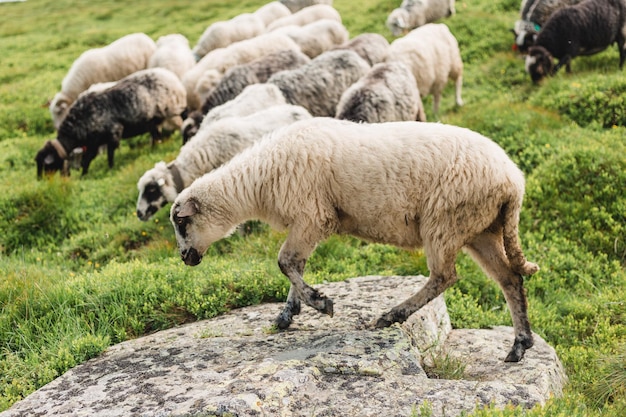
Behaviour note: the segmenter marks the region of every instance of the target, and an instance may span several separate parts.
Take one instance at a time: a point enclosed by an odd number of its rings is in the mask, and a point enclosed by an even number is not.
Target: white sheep
[[[382,35],[375,33],[362,33],[349,40],[342,44],[330,49],[335,50],[341,49],[344,50],[351,50],[355,52],[371,66],[384,61],[387,57],[389,50],[389,42]]]
[[[371,70],[343,93],[337,107],[336,118],[360,122],[376,123],[398,121],[426,121],[426,117],[415,79],[409,68],[405,64],[398,62],[380,63],[373,66]]]
[[[183,75],[195,65],[196,61],[189,45],[188,39],[183,34],[168,34],[158,38],[156,42],[157,49],[150,58],[148,65],[149,68],[160,67],[168,69],[182,79]]]
[[[463,106],[462,93],[462,84],[463,64],[457,41],[445,24],[434,24],[430,23],[413,30],[403,37],[395,39],[390,46],[386,62],[403,62],[411,69],[415,78],[422,98],[432,94],[434,114],[438,115],[442,93],[449,79],[455,80],[455,101],[458,106]]]
[[[253,14],[260,18],[266,27],[271,23],[276,20],[291,14],[289,8],[278,1],[273,1],[268,3],[256,10]]]
[[[338,11],[331,6],[326,4],[318,4],[306,7],[292,14],[276,20],[266,27],[268,31],[272,31],[282,27],[295,25],[296,26],[304,26],[317,20],[326,19],[334,20],[338,22],[342,21],[341,17]]]
[[[275,30],[274,33],[281,33],[285,34],[294,40],[300,47],[303,53],[309,57],[314,58],[322,53],[346,42],[349,38],[349,32],[342,23],[334,20],[326,19],[319,19],[303,26],[290,25]]]
[[[327,118],[315,118],[292,124],[265,137],[221,167],[203,176],[178,195],[170,212],[182,261],[192,266],[200,263],[203,255],[212,243],[232,233],[236,226],[249,219],[260,220],[279,230],[289,230],[278,256],[279,269],[289,278],[291,286],[285,307],[274,323],[281,329],[287,328],[300,311],[301,302],[325,314],[333,315],[333,302],[305,283],[303,277],[306,261],[318,243],[335,234],[349,234],[369,241],[395,245],[407,249],[424,248],[431,277],[420,291],[381,316],[373,325],[379,328],[402,322],[457,281],[455,259],[462,249],[468,252],[490,277],[500,284],[511,313],[516,339],[505,361],[518,362],[533,344],[522,277],[536,272],[539,268],[525,259],[518,238],[518,224],[525,186],[523,174],[494,141],[468,129],[437,123],[405,122],[362,124]]]
[[[324,52],[308,63],[294,70],[282,71],[273,75],[266,83],[278,86],[288,103],[304,106],[314,117],[335,117],[336,107],[343,92],[350,86],[369,71],[370,66],[354,52],[349,50],[337,50]]]
[[[203,129],[186,144],[182,147],[176,159],[167,164],[163,162],[158,163],[141,177],[137,184],[139,195],[137,203],[137,215],[140,220],[146,221],[165,205],[172,202],[181,191],[202,175],[213,170],[256,141],[262,138],[264,134],[297,121],[311,118],[310,114],[302,107],[284,104],[276,106],[271,106],[260,111],[244,117],[233,117],[218,121]]]
[[[312,6],[318,4],[324,4],[332,6],[333,2],[332,0],[280,0],[280,2],[286,6],[292,12],[290,13],[295,13],[300,10],[306,7]]]
[[[386,25],[395,37],[405,34],[411,30],[424,25],[455,14],[455,0],[403,0],[399,8],[394,9],[387,18]]]
[[[228,20],[215,22],[207,27],[192,50],[197,62],[198,61],[213,50],[225,47],[235,42],[252,38],[265,32],[266,28],[264,22],[259,16],[252,13],[243,13]]]
[[[187,90],[188,106],[190,111],[200,109],[202,102],[198,90],[206,96],[214,88],[227,70],[237,65],[244,64],[271,53],[285,50],[300,51],[300,47],[288,36],[280,33],[266,33],[253,38],[234,43],[225,48],[214,50],[205,56],[190,70],[186,73],[182,80]],[[207,76],[210,80],[209,84],[204,82]]]
[[[134,33],[125,36],[103,47],[90,49],[82,53],[73,63],[62,82],[61,91],[56,94],[49,104],[49,108],[55,129],[59,128],[60,124],[67,114],[69,108],[81,93],[95,83],[119,80],[137,71],[147,68],[149,59],[156,49],[156,44],[149,36],[143,33]]]

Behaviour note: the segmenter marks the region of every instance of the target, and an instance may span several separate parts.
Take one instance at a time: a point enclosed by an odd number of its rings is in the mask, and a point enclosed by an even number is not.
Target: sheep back
[[[243,13],[228,20],[215,22],[208,26],[203,33],[194,47],[193,52],[197,61],[213,50],[225,47],[233,43],[254,37],[265,32],[265,25],[259,16],[251,13]]]
[[[183,34],[170,34],[161,37],[156,41],[157,48],[151,57],[148,64],[148,68],[160,67],[168,69],[182,79],[183,75],[194,66],[196,62],[190,47],[188,39]]]
[[[266,4],[255,11],[254,14],[259,17],[266,27],[271,23],[276,20],[291,14],[291,12],[287,6],[278,1],[273,1]]]
[[[395,37],[406,33],[413,29],[417,28],[424,25],[455,14],[455,0],[403,0],[399,8],[394,9],[387,18],[386,25]]]
[[[276,20],[266,27],[268,31],[272,31],[282,27],[294,25],[297,26],[304,26],[317,20],[326,19],[334,20],[338,22],[342,21],[341,17],[338,11],[331,6],[326,4],[318,4],[306,7],[292,14]]]
[[[362,33],[342,44],[331,48],[331,50],[351,50],[355,52],[371,66],[384,61],[388,55],[389,43],[386,38],[379,34],[375,33]]]
[[[295,13],[304,8],[318,4],[324,4],[332,6],[333,2],[332,0],[281,0],[279,1],[289,9],[291,13]]]
[[[335,46],[342,44],[348,40],[349,36],[348,30],[341,23],[334,20],[326,19],[321,19],[302,26],[294,26],[296,25],[287,26],[277,29],[274,32],[284,33],[292,39],[298,44],[303,53],[309,57],[314,58],[324,52],[331,49]]]

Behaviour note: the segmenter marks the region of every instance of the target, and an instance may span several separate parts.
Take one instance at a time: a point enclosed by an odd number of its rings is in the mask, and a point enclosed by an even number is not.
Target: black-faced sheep
[[[332,48],[330,50],[351,50],[355,52],[371,66],[386,60],[389,50],[389,42],[382,35],[375,33],[364,33],[359,35],[358,35],[342,44]]]
[[[223,48],[233,43],[255,37],[265,32],[266,30],[265,24],[259,16],[251,13],[244,13],[234,17],[229,20],[215,22],[207,27],[192,50],[197,62],[210,52],[216,49]]]
[[[331,6],[326,4],[318,4],[306,7],[292,14],[276,20],[266,27],[268,31],[273,31],[282,27],[295,25],[296,26],[303,26],[311,23],[317,20],[326,19],[334,20],[341,23],[342,21],[341,17],[338,11]]]
[[[512,30],[515,36],[514,48],[523,53],[527,52],[529,47],[533,44],[536,36],[542,27],[554,11],[567,6],[575,4],[582,0],[523,0],[520,7],[520,19],[516,21]]]
[[[387,62],[402,62],[410,68],[415,78],[422,98],[432,94],[434,114],[438,115],[442,93],[449,79],[455,80],[455,101],[458,106],[462,106],[462,84],[463,64],[457,41],[445,24],[436,24],[430,23],[413,30],[403,37],[394,40],[389,47]]]
[[[278,86],[288,103],[304,106],[314,117],[335,117],[336,107],[344,91],[369,71],[370,66],[354,52],[349,50],[338,50],[336,51],[327,51],[296,70],[282,71],[272,76],[266,83]]]
[[[328,118],[313,118],[276,131],[245,150],[223,166],[203,176],[178,195],[170,212],[182,261],[192,266],[200,263],[205,252],[212,243],[230,234],[236,226],[249,219],[260,220],[279,230],[289,230],[278,256],[279,269],[288,277],[291,286],[285,307],[276,320],[277,328],[286,329],[300,312],[301,302],[325,314],[333,315],[333,302],[305,283],[303,277],[306,261],[318,243],[336,233],[353,235],[363,239],[410,249],[424,247],[430,274],[429,280],[419,292],[382,315],[373,325],[379,328],[402,322],[457,281],[455,260],[462,248],[473,257],[486,273],[500,284],[511,313],[515,334],[515,341],[505,360],[516,363],[533,344],[522,277],[536,272],[539,268],[524,257],[518,237],[518,224],[525,186],[523,174],[496,143],[467,129],[437,123],[403,122],[360,124]]]
[[[190,70],[186,73],[182,80],[187,90],[188,107],[190,111],[200,109],[202,102],[201,92],[205,99],[208,94],[219,82],[227,70],[237,65],[244,64],[271,53],[285,50],[300,51],[300,47],[287,35],[278,33],[266,33],[256,37],[231,44],[227,47],[214,50],[205,56]],[[207,83],[203,80],[208,76],[211,81]]]
[[[292,12],[290,13],[295,13],[300,10],[306,7],[312,6],[318,4],[324,4],[332,6],[334,0],[280,0],[280,2],[288,8]]]
[[[169,34],[158,38],[156,43],[157,49],[149,59],[148,68],[160,67],[168,69],[182,79],[183,75],[195,65],[196,61],[189,45],[188,39],[183,34]]]
[[[298,68],[311,60],[299,50],[285,50],[266,55],[248,63],[236,66],[228,70],[212,90],[204,101],[200,110],[191,111],[183,126],[183,141],[188,140],[197,130],[204,116],[212,109],[233,99],[243,91],[245,87],[253,84],[264,83],[274,74],[280,71]]]
[[[137,205],[137,215],[140,220],[146,221],[162,207],[169,203],[173,202],[177,195],[197,178],[221,165],[245,148],[261,138],[264,134],[297,121],[311,118],[310,114],[302,107],[285,104],[271,107],[244,117],[234,117],[218,121],[204,128],[185,145],[181,149],[176,159],[170,163],[160,162],[142,176],[137,183],[139,194]]]
[[[61,89],[50,102],[49,108],[55,129],[58,129],[62,121],[65,117],[72,103],[76,100],[80,93],[88,89],[91,84],[119,80],[137,71],[147,68],[149,60],[156,49],[156,44],[149,36],[143,33],[133,33],[120,38],[106,46],[85,51],[75,60],[63,80]]]
[[[391,63],[380,63],[373,66],[369,72],[346,90],[342,95],[337,108],[336,118],[359,122],[377,123],[397,121],[427,121],[420,96],[413,74],[407,66],[399,62]]]
[[[403,0],[399,8],[394,9],[387,18],[386,24],[388,28],[394,36],[399,36],[407,33],[413,29],[449,16],[455,14],[455,0]]]
[[[622,0],[585,0],[580,3],[560,9],[553,13],[537,36],[534,45],[529,48],[526,60],[526,69],[534,82],[538,82],[546,76],[555,74],[564,64],[570,73],[570,63],[573,58],[579,55],[589,55],[597,53],[605,49],[613,43],[617,42],[620,57],[619,68],[622,69],[626,55],[626,2]],[[559,59],[555,67],[553,59]]]
[[[170,71],[162,68],[154,68],[139,71],[117,82],[114,86],[100,92],[94,92],[83,95],[73,104],[67,116],[62,122],[55,140],[47,141],[43,148],[36,154],[37,176],[41,177],[43,172],[51,173],[62,169],[65,161],[72,150],[79,147],[85,148],[82,160],[82,175],[87,174],[90,162],[97,154],[99,146],[107,145],[109,167],[113,166],[114,151],[119,145],[120,139],[131,137],[148,132],[156,139],[161,135],[157,128],[164,120],[181,114],[185,109],[186,104],[185,89],[176,75]]]
[[[313,58],[330,49],[345,42],[349,39],[349,33],[342,23],[334,20],[326,19],[321,19],[302,26],[286,26],[275,30],[274,33],[283,33],[290,37],[299,45],[303,53],[309,57]]]

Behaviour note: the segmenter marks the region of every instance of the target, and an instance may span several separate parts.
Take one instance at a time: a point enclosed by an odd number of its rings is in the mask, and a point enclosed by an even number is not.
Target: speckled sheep
[[[147,68],[150,57],[156,49],[156,44],[149,36],[143,33],[133,33],[120,38],[106,46],[85,51],[75,60],[63,80],[61,89],[50,102],[49,108],[55,129],[58,129],[62,121],[65,117],[71,104],[75,101],[80,93],[88,89],[91,84],[119,80],[126,76],[140,70]]]
[[[379,328],[402,322],[457,281],[455,260],[461,250],[466,250],[502,288],[514,323],[515,341],[505,361],[518,362],[533,343],[522,276],[536,273],[538,266],[525,260],[518,237],[518,225],[524,192],[524,175],[495,142],[470,130],[438,123],[402,122],[363,124],[327,118],[313,118],[276,131],[242,152],[226,164],[200,178],[178,195],[170,212],[181,257],[188,266],[198,265],[210,245],[233,232],[236,226],[249,219],[260,220],[279,230],[289,230],[278,256],[279,268],[292,284],[285,307],[274,323],[280,329],[288,328],[301,309],[301,301],[323,314],[334,315],[333,301],[305,283],[303,277],[306,262],[318,243],[335,234],[349,234],[370,241],[411,249],[423,247],[430,272],[430,279],[417,293],[381,316],[372,326]]]
[[[168,118],[179,115],[185,110],[186,103],[185,90],[181,82],[175,74],[163,68],[152,68],[133,73],[106,90],[82,95],[74,104],[60,126],[56,139],[46,142],[44,147],[36,154],[37,176],[41,177],[44,171],[50,173],[63,169],[64,164],[72,150],[78,147],[86,148],[82,159],[82,174],[86,175],[91,161],[96,155],[100,146],[107,145],[109,167],[113,166],[114,152],[122,138],[127,138],[149,132],[154,139],[159,137],[158,125]]]
[[[228,70],[204,100],[201,109],[191,112],[185,122],[183,130],[183,137],[184,141],[194,134],[203,118],[210,110],[235,98],[249,85],[266,82],[274,74],[283,70],[295,69],[309,62],[309,58],[301,52],[296,50],[285,50],[266,55],[248,63],[236,66]]]
[[[330,49],[333,50],[351,50],[355,52],[371,66],[386,60],[389,50],[389,42],[382,35],[375,33],[364,33],[358,35],[342,44]]]
[[[264,134],[297,121],[311,118],[310,114],[301,106],[285,105],[273,106],[244,117],[234,117],[213,123],[200,131],[194,138],[181,148],[180,152],[176,159],[167,164],[163,162],[158,163],[140,178],[137,184],[139,195],[137,203],[137,215],[140,220],[146,221],[156,213],[160,208],[173,201],[179,193],[196,179],[226,162],[242,150],[261,138]]]
[[[413,30],[408,34],[393,41],[390,46],[387,62],[402,62],[410,68],[416,80],[422,99],[431,94],[433,95],[433,107],[435,115],[438,115],[442,93],[449,79],[455,81],[455,101],[458,106],[463,106],[462,93],[462,84],[463,64],[457,41],[445,24],[434,24],[430,23]]]
[[[343,92],[369,71],[370,66],[353,51],[345,50],[338,50],[325,52],[298,69],[280,72],[272,76],[266,83],[278,86],[288,103],[304,106],[314,117],[335,117],[336,107]]]
[[[229,20],[214,22],[207,27],[192,50],[197,62],[210,52],[216,49],[223,48],[233,43],[255,37],[265,32],[266,28],[262,19],[258,16],[252,13],[244,13],[234,17]]]
[[[157,49],[150,58],[148,65],[149,68],[159,67],[168,69],[182,79],[183,75],[195,65],[196,61],[189,45],[188,39],[183,34],[168,34],[158,38],[156,43]]]
[[[312,6],[318,4],[324,4],[332,6],[334,0],[280,0],[280,2],[288,8],[292,12],[290,13],[295,13],[300,10],[306,7]]]
[[[415,79],[409,68],[405,64],[398,62],[380,63],[373,66],[371,70],[343,93],[337,107],[336,118],[358,122],[377,123],[397,121],[426,121],[426,117]]]
[[[341,23],[342,19],[338,11],[331,6],[326,4],[318,4],[306,7],[288,16],[276,20],[266,27],[268,31],[272,31],[282,27],[295,25],[296,26],[304,26],[317,20],[326,19],[334,20]]]
[[[349,33],[342,23],[328,19],[321,19],[302,26],[294,26],[296,25],[287,26],[277,29],[273,32],[283,33],[293,39],[300,47],[303,53],[309,57],[314,58],[324,52],[349,40]]]
[[[455,14],[455,0],[403,0],[399,8],[394,9],[387,18],[386,25],[394,36],[399,36],[407,33],[411,30],[424,25]]]

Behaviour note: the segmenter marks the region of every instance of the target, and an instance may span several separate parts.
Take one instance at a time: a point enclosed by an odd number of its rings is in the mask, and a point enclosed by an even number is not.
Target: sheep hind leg
[[[513,346],[506,357],[504,362],[519,362],[523,357],[526,350],[532,347],[534,343],[527,312],[527,300],[523,285],[523,279],[521,275],[513,271],[506,257],[501,233],[484,232],[466,246],[468,254],[478,263],[488,276],[492,277],[502,288],[512,320],[515,334],[515,338]]]

